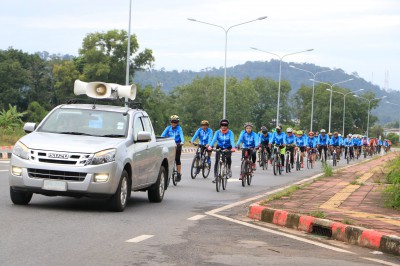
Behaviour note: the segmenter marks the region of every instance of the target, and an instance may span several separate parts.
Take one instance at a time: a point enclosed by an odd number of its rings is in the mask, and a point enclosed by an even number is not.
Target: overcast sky
[[[388,72],[388,88],[400,90],[400,0],[394,0],[244,0],[132,0],[132,14],[131,33],[137,35],[141,48],[153,49],[156,69],[177,70],[200,70],[209,67],[218,68],[224,65],[225,33],[219,28],[187,20],[192,18],[221,26],[225,28],[264,16],[269,18],[232,28],[228,33],[227,65],[232,66],[250,61],[263,61],[277,58],[272,55],[249,49],[253,47],[280,55],[287,54],[312,48],[315,51],[284,57],[286,62],[305,62],[332,68],[340,68],[348,73],[357,72],[363,78],[385,88],[385,73]],[[96,32],[102,32],[112,29],[128,29],[129,13],[129,0],[36,0],[32,1],[20,0],[0,0],[0,49],[4,50],[10,47],[32,53],[39,51],[76,55],[86,34]]]

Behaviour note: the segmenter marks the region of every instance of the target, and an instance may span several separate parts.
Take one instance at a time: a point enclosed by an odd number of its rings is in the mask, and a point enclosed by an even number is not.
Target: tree
[[[82,47],[79,51],[79,54],[82,59],[78,61],[83,64],[82,73],[85,80],[92,81],[97,80],[114,83],[125,84],[127,46],[128,40],[127,32],[124,30],[109,30],[111,31],[101,33],[97,32],[88,34],[83,41]],[[136,70],[142,70],[146,68],[151,68],[154,58],[150,49],[146,49],[142,52],[138,52],[139,46],[135,35],[131,35],[130,46],[130,58],[134,55],[134,59],[130,60],[129,67],[132,78]]]
[[[53,94],[52,101],[53,105],[57,105],[65,102],[67,98],[70,98],[74,96],[73,89],[74,85],[74,81],[79,78],[79,73],[76,65],[74,61],[68,61],[63,61],[59,63],[53,65],[52,73],[53,79],[53,86],[54,86],[52,94]]]
[[[17,107],[9,105],[9,106],[8,110],[2,109],[0,112],[0,128],[8,130],[12,130],[16,129],[22,125],[23,124],[22,117],[23,117],[25,113],[21,113],[17,111]]]
[[[40,123],[47,114],[48,112],[46,109],[37,102],[36,103],[35,101],[30,103],[26,112],[26,121]]]

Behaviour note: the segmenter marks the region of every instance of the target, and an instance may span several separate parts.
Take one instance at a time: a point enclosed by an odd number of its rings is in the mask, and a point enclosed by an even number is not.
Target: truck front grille
[[[36,169],[28,168],[28,174],[30,178],[49,179],[63,180],[70,181],[76,181],[83,182],[86,176],[86,173],[73,172],[63,171],[46,170],[40,169]]]
[[[76,166],[84,166],[88,164],[91,160],[94,154],[81,153],[77,153],[61,152],[55,151],[35,150],[30,150],[30,160],[42,163],[53,164],[58,164]]]

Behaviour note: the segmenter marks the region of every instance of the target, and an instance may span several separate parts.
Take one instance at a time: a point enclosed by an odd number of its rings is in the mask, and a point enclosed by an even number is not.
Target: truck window
[[[141,121],[140,117],[136,117],[134,121],[134,126],[133,131],[134,141],[138,140],[137,139],[137,135],[139,131],[144,131],[144,129],[142,123],[142,119]]]
[[[149,117],[142,117],[141,119],[145,129],[145,131],[152,133],[153,133],[153,130]]]

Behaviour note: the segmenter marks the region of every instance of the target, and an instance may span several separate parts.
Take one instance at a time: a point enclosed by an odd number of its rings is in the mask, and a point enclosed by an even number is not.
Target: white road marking
[[[154,237],[154,235],[142,235],[137,237],[124,241],[126,242],[133,243],[137,243],[148,239]]]
[[[230,182],[241,182],[241,180],[232,178],[231,178],[226,181]]]
[[[194,216],[189,218],[186,220],[190,220],[194,221],[199,220],[207,216],[205,215],[196,215]]]
[[[9,164],[10,162],[10,160],[5,160],[7,161],[0,160],[0,164]]]
[[[10,170],[0,170],[0,172],[8,172]]]
[[[393,263],[377,259],[362,257],[361,258],[363,259],[379,263],[391,266],[397,266],[400,264],[394,263]]]

